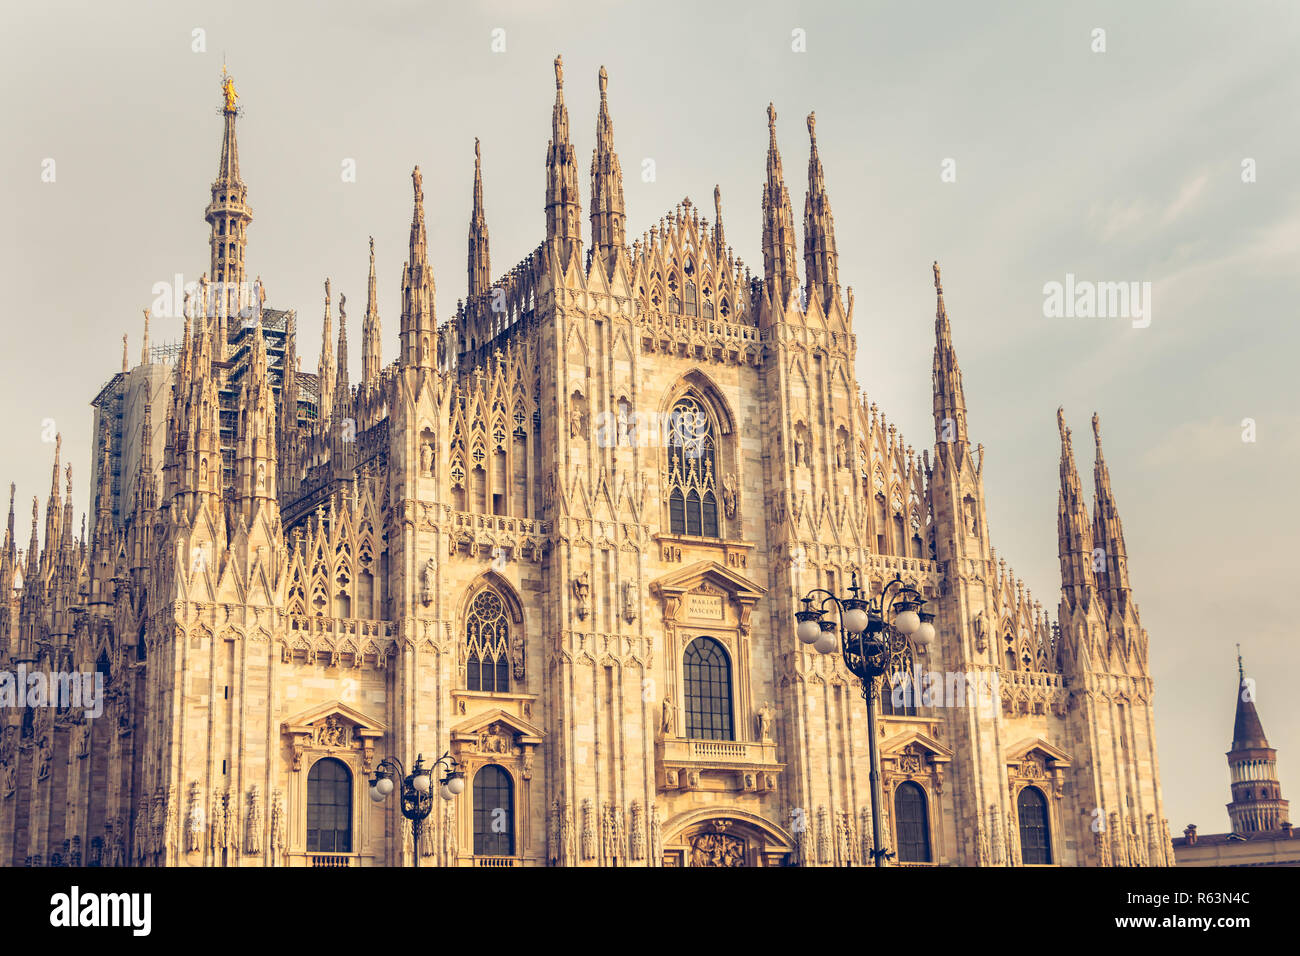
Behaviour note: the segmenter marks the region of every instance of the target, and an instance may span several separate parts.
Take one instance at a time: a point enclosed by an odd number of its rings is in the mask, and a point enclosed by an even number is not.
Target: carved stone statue
[[[638,603],[636,589],[634,585],[631,581],[623,582],[622,588],[623,606],[623,614],[626,621],[630,623],[636,620],[638,612]]]
[[[282,792],[276,789],[272,797],[270,841],[272,854],[272,863],[278,863],[279,854],[283,851],[285,843],[285,822],[284,818],[285,812]]]
[[[723,487],[724,515],[729,519],[734,518],[736,514],[738,501],[737,492],[737,480],[735,474],[728,472],[724,478]]]
[[[669,737],[674,735],[675,722],[675,708],[672,700],[670,696],[665,696],[662,703],[662,709],[661,730],[664,737]]]
[[[431,477],[432,473],[433,451],[431,443],[427,442],[422,442],[420,446],[420,471],[422,476],[427,477]]]
[[[986,630],[983,616],[984,612],[980,610],[973,619],[973,626],[975,637],[976,650],[981,653],[985,651],[987,647]]]
[[[584,571],[574,579],[572,588],[576,606],[576,613],[580,619],[585,619],[589,610],[590,577],[588,571]]]
[[[844,438],[842,435],[836,437],[835,447],[836,461],[837,468],[844,468],[847,464],[847,451]]]
[[[198,782],[192,782],[189,789],[189,801],[190,807],[189,818],[186,829],[186,851],[191,853],[200,852],[203,848],[203,840],[206,828],[204,811],[201,800]]]
[[[769,702],[765,702],[759,710],[757,715],[758,731],[759,740],[762,742],[771,742],[771,733],[774,714],[772,706]]]
[[[421,573],[421,603],[426,607],[432,606],[434,593],[433,588],[436,571],[434,559],[431,556],[427,561]]]
[[[650,810],[650,850],[652,857],[652,866],[662,866],[663,858],[662,833],[662,821],[657,804],[652,804]]]

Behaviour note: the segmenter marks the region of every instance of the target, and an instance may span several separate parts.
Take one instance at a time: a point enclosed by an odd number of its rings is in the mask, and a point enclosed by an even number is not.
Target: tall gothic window
[[[352,818],[351,773],[345,764],[335,758],[325,758],[314,764],[309,773],[307,787],[307,852],[351,853]]]
[[[699,637],[688,646],[684,658],[686,737],[696,739],[734,740],[730,663],[725,650],[719,642],[707,637]]]
[[[669,520],[671,532],[712,537],[718,537],[718,513],[715,473],[715,441],[712,424],[703,403],[690,395],[676,401],[670,414],[668,433],[668,480]]]
[[[1052,863],[1050,835],[1048,827],[1048,815],[1046,799],[1040,789],[1030,786],[1021,790],[1017,800],[1022,862],[1027,865],[1044,865]]]
[[[513,787],[509,774],[499,766],[490,764],[481,768],[474,777],[473,792],[474,854],[481,856],[514,856]]]
[[[467,645],[467,690],[507,693],[510,689],[510,622],[501,596],[489,587],[477,593],[470,606],[466,623]]]
[[[881,688],[881,713],[886,715],[901,716],[917,716],[917,706],[921,703],[921,687],[916,675],[910,648],[905,653],[898,669],[891,674],[885,675]]]
[[[926,797],[922,788],[914,782],[908,781],[899,785],[895,792],[895,815],[897,842],[897,853],[899,862],[931,862],[931,856]]]

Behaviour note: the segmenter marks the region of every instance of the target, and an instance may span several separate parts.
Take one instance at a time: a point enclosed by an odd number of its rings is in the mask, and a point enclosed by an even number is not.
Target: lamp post
[[[428,768],[423,766],[423,756],[419,753],[410,774],[406,774],[401,762],[395,757],[384,757],[376,767],[369,789],[371,800],[381,804],[395,788],[395,781],[401,778],[401,812],[412,826],[414,866],[419,867],[419,840],[424,822],[433,808],[432,773],[438,768],[445,765],[446,771],[439,781],[439,794],[447,801],[465,790],[464,774],[459,768],[460,764],[447,751]]]
[[[864,599],[854,572],[848,597],[839,597],[824,589],[812,589],[801,600],[805,609],[796,612],[798,639],[823,655],[833,653],[838,642],[846,668],[862,682],[864,699],[867,703],[873,836],[872,858],[875,866],[883,867],[891,853],[883,848],[881,810],[883,803],[877,735],[876,702],[880,694],[879,680],[882,675],[896,671],[903,660],[911,640],[923,651],[935,637],[934,615],[922,610],[926,602],[919,591],[895,576],[875,598]],[[832,606],[838,613],[835,618],[823,617]]]

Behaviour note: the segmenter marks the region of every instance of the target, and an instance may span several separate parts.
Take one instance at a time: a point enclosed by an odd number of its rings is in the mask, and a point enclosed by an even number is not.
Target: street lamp
[[[872,860],[877,867],[886,866],[886,857],[894,855],[883,848],[881,814],[882,799],[877,738],[876,701],[879,696],[879,677],[894,672],[901,666],[910,642],[923,652],[935,638],[934,615],[923,610],[926,601],[918,590],[895,576],[874,599],[863,599],[855,571],[849,590],[850,597],[841,598],[824,589],[812,589],[801,600],[805,609],[796,612],[798,639],[820,654],[831,654],[839,644],[846,668],[861,681],[867,706],[873,831]],[[838,611],[837,617],[824,617],[830,605]],[[815,610],[813,606],[819,595],[823,596]]]
[[[446,752],[429,767],[424,767],[422,754],[418,754],[409,776],[397,757],[385,757],[376,767],[369,789],[370,797],[376,804],[382,803],[395,788],[395,780],[402,779],[401,812],[412,824],[414,865],[419,867],[419,839],[425,819],[429,816],[434,804],[432,792],[432,774],[439,767],[445,765],[446,771],[440,781],[439,795],[448,801],[465,790],[465,775],[459,768],[460,764]]]

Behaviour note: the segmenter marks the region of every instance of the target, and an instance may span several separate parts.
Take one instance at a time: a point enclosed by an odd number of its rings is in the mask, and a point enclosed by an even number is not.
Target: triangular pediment
[[[341,718],[356,726],[359,736],[366,737],[382,736],[387,730],[384,724],[339,701],[334,700],[301,712],[282,722],[284,732],[292,734],[308,733],[317,725],[324,723],[331,717]]]
[[[910,731],[898,735],[885,741],[881,748],[882,756],[897,756],[909,747],[928,755],[933,762],[944,763],[953,760],[954,752],[931,737],[918,731]]]
[[[1056,767],[1070,767],[1073,759],[1065,752],[1049,743],[1041,738],[1028,738],[1007,749],[1007,763],[1020,763],[1030,754],[1037,751],[1046,762],[1055,762]]]
[[[716,588],[721,593],[743,602],[757,601],[767,590],[755,582],[715,561],[705,560],[669,574],[652,583],[652,589],[666,597],[674,597],[689,592],[700,590],[705,587]]]
[[[476,715],[452,728],[451,739],[475,737],[497,725],[520,740],[521,743],[539,743],[544,735],[544,731],[530,722],[499,708]]]

